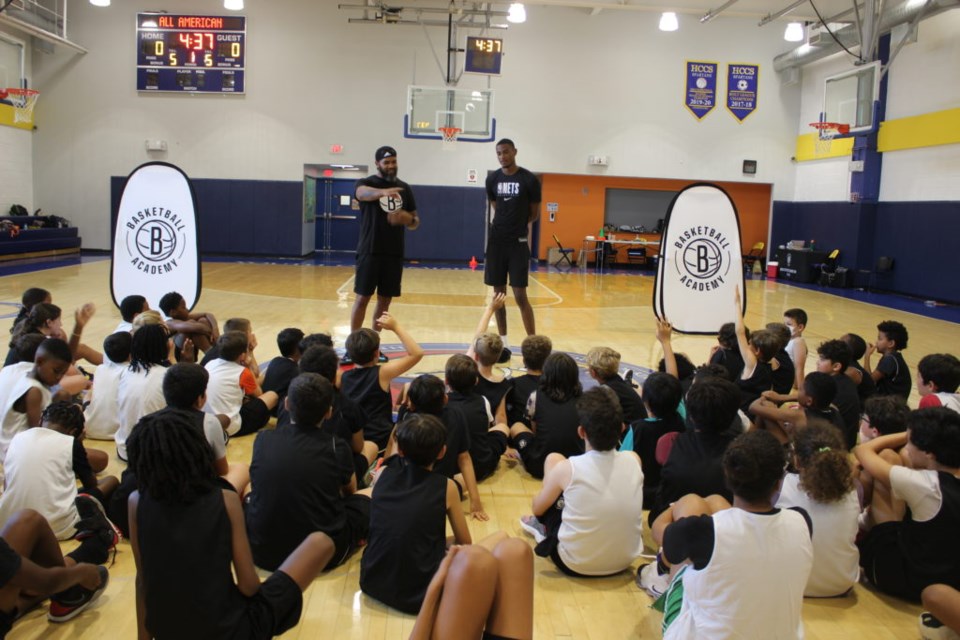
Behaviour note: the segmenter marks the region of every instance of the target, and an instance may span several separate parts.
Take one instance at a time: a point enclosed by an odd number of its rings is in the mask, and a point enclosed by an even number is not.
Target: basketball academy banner
[[[111,273],[111,288],[114,301],[117,306],[125,296],[136,294],[145,296],[153,309],[159,309],[159,300],[164,294],[174,291],[181,293],[189,309],[197,302],[202,288],[199,255],[199,241],[195,195],[189,179],[184,172],[174,165],[162,162],[151,162],[140,166],[128,176],[122,194],[114,232]]]
[[[735,206],[725,191],[718,186],[707,183],[697,183],[684,189],[674,198],[666,215],[661,243],[661,250],[654,290],[654,311],[658,318],[669,320],[676,330],[683,333],[715,334],[723,323],[734,321],[734,288],[743,289],[744,280],[738,214]]]

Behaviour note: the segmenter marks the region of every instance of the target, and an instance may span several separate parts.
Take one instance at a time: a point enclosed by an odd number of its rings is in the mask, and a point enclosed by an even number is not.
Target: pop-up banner
[[[111,274],[111,291],[116,306],[128,295],[139,294],[147,298],[151,308],[158,309],[159,301],[164,294],[175,291],[182,295],[188,308],[192,308],[200,297],[201,279],[196,199],[191,183],[185,173],[174,165],[162,162],[150,162],[140,166],[129,175],[123,190],[114,232]]]
[[[685,188],[674,199],[666,215],[661,243],[660,259],[655,282],[653,308],[658,318],[668,320],[677,331],[684,333],[715,334],[724,323],[733,321],[735,288],[739,286],[743,292],[744,283],[738,214],[732,201],[722,188],[708,183],[698,183]],[[746,296],[744,292],[743,302],[745,308]]]

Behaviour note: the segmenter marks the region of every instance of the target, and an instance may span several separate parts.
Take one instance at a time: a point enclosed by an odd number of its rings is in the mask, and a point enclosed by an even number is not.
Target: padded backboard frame
[[[496,122],[493,116],[494,91],[490,89],[464,89],[449,87],[408,86],[407,107],[404,119],[404,137],[417,139],[442,140],[441,127],[455,127],[460,129],[457,140],[461,142],[492,142],[496,135]]]

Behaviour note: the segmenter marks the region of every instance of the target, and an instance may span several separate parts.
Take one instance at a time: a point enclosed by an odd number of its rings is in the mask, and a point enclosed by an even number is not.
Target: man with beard
[[[408,184],[397,178],[397,151],[389,146],[382,146],[374,153],[378,173],[357,181],[355,196],[360,203],[361,223],[356,262],[355,290],[356,298],[351,314],[351,334],[363,325],[368,304],[375,291],[377,296],[373,328],[379,330],[375,320],[388,311],[392,298],[400,296],[403,265],[405,229],[414,230],[420,225],[413,193]]]

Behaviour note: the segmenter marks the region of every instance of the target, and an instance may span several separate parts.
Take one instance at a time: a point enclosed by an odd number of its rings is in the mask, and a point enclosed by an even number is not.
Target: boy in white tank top
[[[662,558],[671,565],[675,577],[666,594],[664,609],[664,640],[691,638],[754,640],[803,638],[801,615],[804,589],[814,562],[809,516],[801,509],[777,509],[772,505],[782,485],[786,460],[783,448],[773,435],[763,431],[753,431],[738,436],[725,453],[723,462],[726,479],[734,494],[733,508],[721,497],[686,496],[661,515],[654,524],[654,538],[662,541]]]
[[[577,402],[579,420],[578,435],[585,440],[586,452],[568,459],[557,453],[550,453],[546,459],[543,488],[533,500],[533,515],[521,517],[521,526],[538,540],[536,555],[551,558],[561,571],[571,576],[602,576],[611,575],[627,569],[642,552],[643,474],[639,457],[632,451],[615,451],[623,425],[622,412],[616,393],[605,387],[598,387],[584,393]]]

